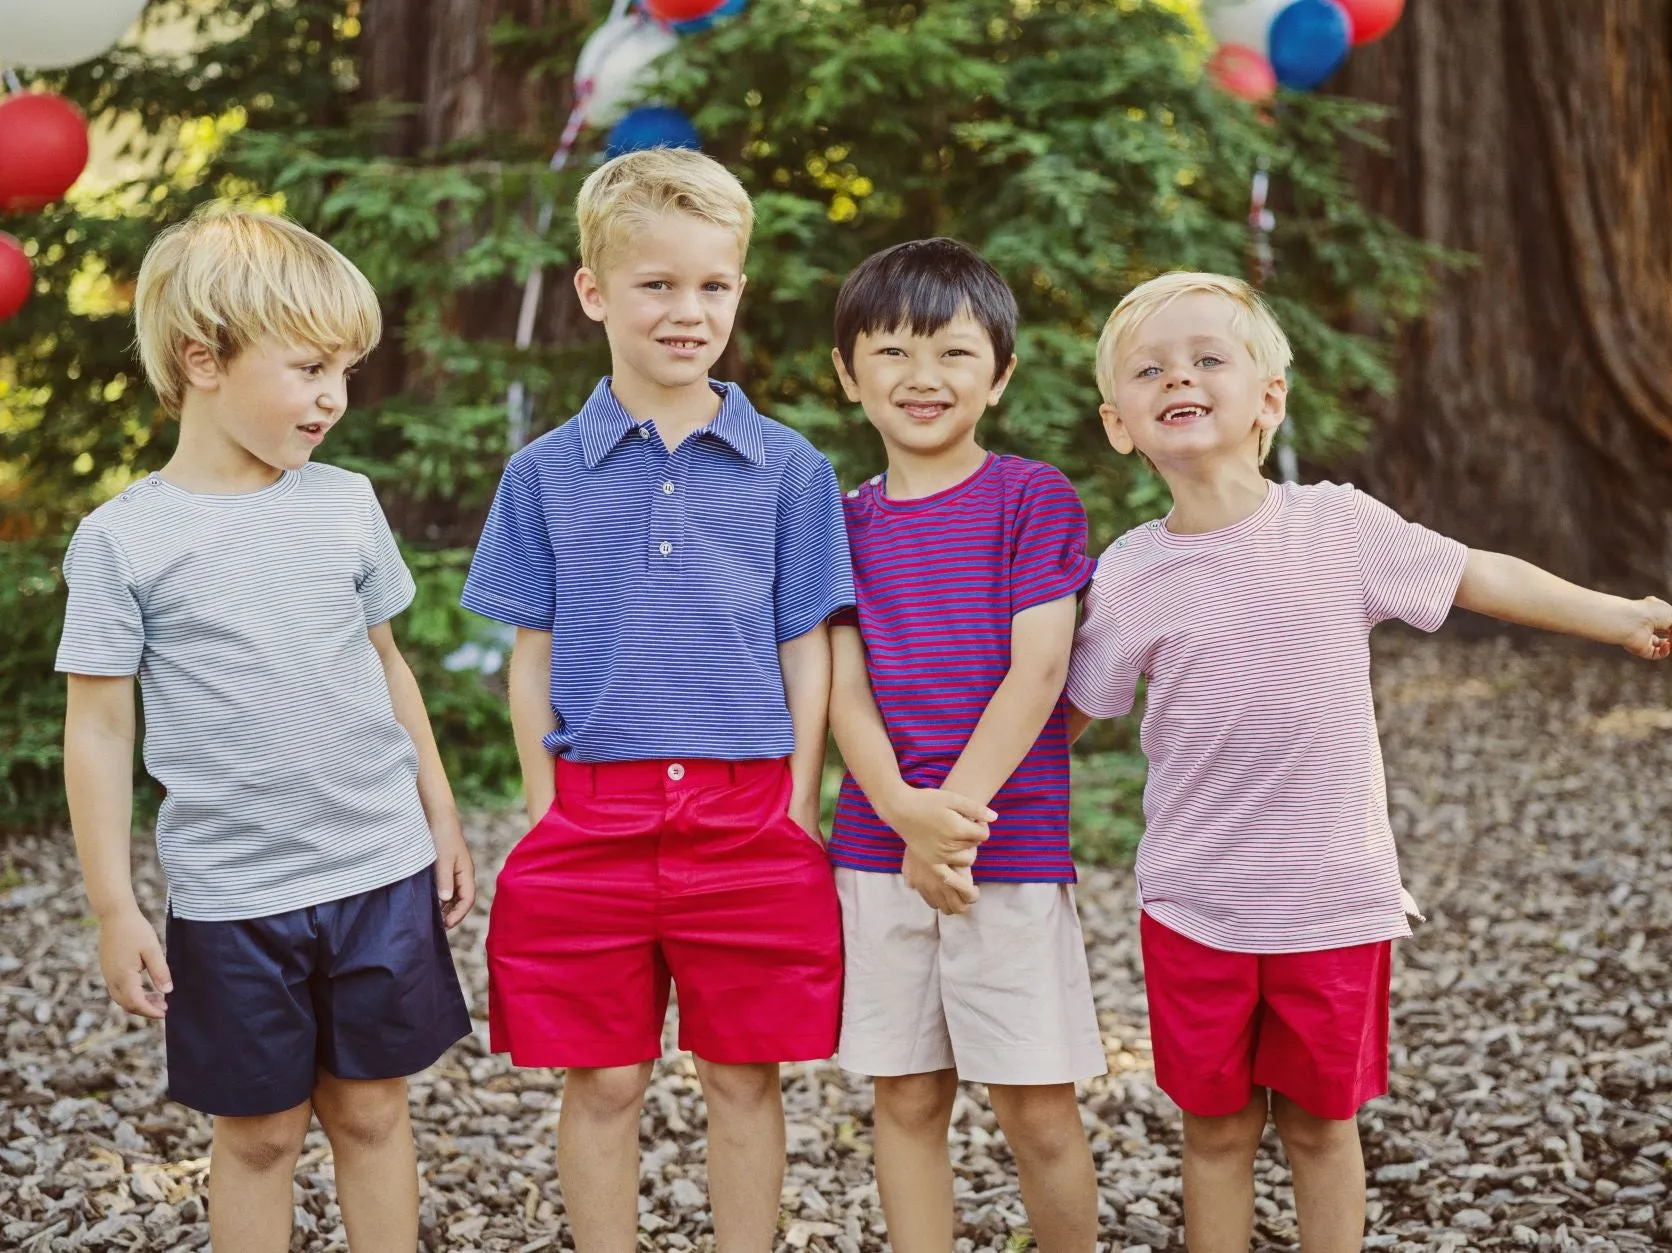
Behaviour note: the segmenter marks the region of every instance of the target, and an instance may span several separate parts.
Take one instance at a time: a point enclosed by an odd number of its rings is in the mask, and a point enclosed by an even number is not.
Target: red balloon
[[[0,323],[17,313],[27,299],[33,284],[32,269],[19,241],[7,234],[0,233]]]
[[[1207,65],[1208,73],[1219,86],[1230,94],[1252,102],[1268,101],[1275,92],[1277,84],[1276,75],[1269,61],[1255,50],[1239,44],[1222,44],[1216,50]]]
[[[650,16],[664,24],[689,21],[709,16],[721,7],[725,0],[640,0]]]
[[[1404,6],[1404,0],[1336,0],[1348,16],[1351,42],[1355,46],[1374,41],[1389,32],[1399,22]]]
[[[34,211],[61,198],[85,169],[89,153],[87,124],[81,110],[59,95],[44,92],[15,94],[0,99],[0,211]]]

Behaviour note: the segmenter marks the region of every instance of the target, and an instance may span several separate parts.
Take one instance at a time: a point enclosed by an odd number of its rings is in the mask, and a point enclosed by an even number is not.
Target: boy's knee
[[[310,1105],[305,1104],[277,1114],[251,1117],[215,1117],[213,1125],[213,1153],[228,1155],[245,1170],[261,1173],[283,1168],[287,1173],[293,1169],[303,1147],[311,1116]]]
[[[697,1067],[705,1103],[712,1107],[716,1105],[739,1108],[752,1108],[777,1101],[780,1096],[780,1070],[777,1064],[726,1065],[703,1062],[699,1059]]]
[[[1073,1085],[1042,1085],[1012,1086],[989,1085],[989,1097],[1002,1131],[1014,1150],[1035,1157],[1056,1158],[1085,1146],[1086,1140]]]
[[[1287,1153],[1291,1155],[1321,1156],[1342,1150],[1357,1142],[1357,1119],[1328,1119],[1312,1114],[1289,1100],[1279,1098],[1274,1101],[1273,1113],[1279,1136]]]
[[[874,1082],[876,1118],[907,1131],[931,1131],[948,1126],[957,1090],[957,1080],[955,1071],[946,1070],[914,1075],[877,1077]]]
[[[650,1063],[634,1066],[599,1068],[572,1068],[566,1072],[562,1095],[563,1112],[581,1116],[590,1122],[609,1123],[637,1118],[642,1108],[651,1072]]]
[[[1265,1129],[1267,1113],[1263,1094],[1242,1110],[1225,1116],[1203,1116],[1188,1114],[1183,1118],[1186,1149],[1199,1157],[1216,1158],[1253,1158],[1257,1152]]]
[[[328,1137],[337,1146],[348,1144],[365,1148],[378,1148],[406,1129],[408,1115],[408,1097],[404,1080],[346,1083],[339,1081],[322,1081],[315,1095],[315,1106]]]

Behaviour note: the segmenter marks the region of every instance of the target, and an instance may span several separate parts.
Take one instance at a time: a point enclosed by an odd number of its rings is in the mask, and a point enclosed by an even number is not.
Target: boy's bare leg
[[[947,1138],[958,1087],[956,1070],[947,1069],[921,1074],[875,1078],[874,1151],[876,1176],[891,1248],[897,1253],[945,1253],[952,1247],[954,1223],[953,1182]]]
[[[281,1113],[255,1117],[214,1117],[209,1188],[209,1215],[212,1247],[234,1253],[288,1253],[292,1236],[294,1171],[311,1119],[311,1105],[306,1102]]]
[[[774,1244],[785,1171],[785,1129],[778,1064],[718,1064],[698,1058],[695,1063],[707,1111],[708,1186],[718,1253],[769,1253]]]
[[[1253,1164],[1265,1127],[1268,1111],[1268,1091],[1258,1086],[1242,1111],[1227,1116],[1205,1117],[1185,1113],[1183,1166],[1185,1233],[1189,1253],[1247,1253],[1252,1235],[1254,1208]]]
[[[1335,1120],[1316,1117],[1282,1094],[1272,1093],[1272,1113],[1291,1166],[1303,1253],[1336,1253],[1361,1249],[1365,1222],[1365,1171],[1356,1119]]]
[[[410,1253],[417,1245],[419,1196],[416,1157],[406,1079],[344,1080],[322,1070],[317,1074],[313,1106],[332,1148],[339,1205],[352,1253]]]
[[[1096,1178],[1090,1147],[1081,1120],[1073,1083],[1042,1085],[988,1085],[990,1103],[1017,1162],[1022,1197],[1039,1253],[1093,1253],[1097,1236],[1097,1197]]]
[[[576,1253],[632,1253],[636,1245],[639,1172],[639,1119],[654,1063],[648,1061],[634,1066],[602,1068],[571,1068],[565,1072],[558,1132],[558,1177]]]

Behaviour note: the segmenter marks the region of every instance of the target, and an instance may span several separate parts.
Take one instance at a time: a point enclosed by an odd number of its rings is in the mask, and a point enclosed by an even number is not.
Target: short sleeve
[[[411,604],[416,592],[415,582],[401,554],[395,538],[369,480],[362,480],[365,492],[365,534],[360,577],[357,581],[357,589],[368,630],[394,618]]]
[[[473,557],[461,599],[464,608],[508,625],[547,632],[553,629],[555,610],[555,563],[543,504],[533,462],[519,454],[505,470]]]
[[[58,672],[95,676],[130,676],[138,673],[144,648],[143,615],[131,568],[115,537],[91,517],[80,524],[64,557],[63,570],[68,589],[66,615],[55,667]]]
[[[1390,508],[1363,492],[1351,491],[1367,617],[1371,625],[1396,618],[1420,630],[1435,631],[1444,623],[1455,601],[1467,557],[1467,546],[1418,524],[1406,521]]]
[[[812,452],[800,474],[786,473],[779,505],[775,585],[776,639],[780,644],[800,637],[843,609],[855,605],[852,570],[841,494],[832,465],[822,456]]]
[[[1010,604],[1011,614],[1081,592],[1091,579],[1096,564],[1087,556],[1087,518],[1075,489],[1061,472],[1050,466],[1040,466],[1026,482],[1011,536]]]
[[[1140,670],[1125,648],[1116,623],[1110,573],[1101,567],[1087,589],[1082,621],[1076,633],[1066,688],[1067,698],[1075,708],[1093,717],[1102,718],[1122,716],[1130,712],[1135,702]]]

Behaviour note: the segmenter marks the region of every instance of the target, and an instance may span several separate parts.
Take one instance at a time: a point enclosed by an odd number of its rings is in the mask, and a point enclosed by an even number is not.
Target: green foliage
[[[1355,398],[1391,383],[1380,338],[1418,307],[1433,254],[1366,212],[1345,183],[1338,155],[1374,114],[1370,106],[1324,97],[1287,98],[1272,125],[1202,81],[1203,43],[1188,0],[753,0],[745,16],[680,43],[656,92],[685,109],[755,197],[758,219],[734,358],[756,403],[812,437],[850,483],[878,469],[881,450],[859,412],[839,397],[829,363],[831,309],[842,278],[866,254],[904,239],[950,233],[978,247],[1010,281],[1021,303],[1020,372],[983,432],[992,447],[1056,461],[1081,488],[1097,544],[1166,506],[1165,488],[1138,463],[1114,456],[1100,433],[1091,352],[1104,316],[1134,282],[1171,267],[1244,273],[1249,174],[1264,158],[1280,192],[1273,301],[1298,350],[1290,408],[1302,456],[1320,465],[1358,438]],[[536,431],[564,420],[608,363],[595,333],[514,349],[508,327],[529,268],[546,267],[546,309],[570,300],[574,195],[599,141],[591,134],[564,173],[544,168],[562,119],[541,136],[482,134],[443,150],[391,157],[402,111],[359,96],[359,0],[151,0],[149,23],[192,22],[206,47],[186,60],[128,50],[44,81],[98,114],[133,126],[128,180],[4,225],[33,252],[38,289],[0,347],[0,497],[8,535],[45,535],[48,554],[79,515],[167,457],[174,431],[138,377],[128,308],[142,252],[154,234],[214,196],[269,204],[323,233],[365,270],[383,297],[389,329],[326,456],[372,476],[420,577],[420,602],[395,626],[424,688],[457,789],[472,801],[504,796],[518,775],[497,680],[441,665],[461,644],[494,642],[455,602],[464,559],[505,459],[504,389],[521,380],[535,400]],[[20,639],[0,666],[0,683],[20,719],[0,734],[0,769],[13,796],[56,794],[59,682],[49,674],[60,603],[45,590],[3,608]],[[504,72],[537,85],[569,74],[581,35],[608,5],[559,7],[539,29],[502,21],[490,39]],[[1117,755],[1080,803],[1083,848],[1123,843],[1133,780]],[[57,587],[52,558],[16,550],[6,561],[35,564],[37,586]],[[540,201],[557,205],[544,236],[531,224]]]
[[[62,810],[62,738],[65,683],[52,672],[66,592],[59,572],[60,544],[48,541],[14,541],[0,544],[0,676],[0,829],[31,826],[55,816]]]

